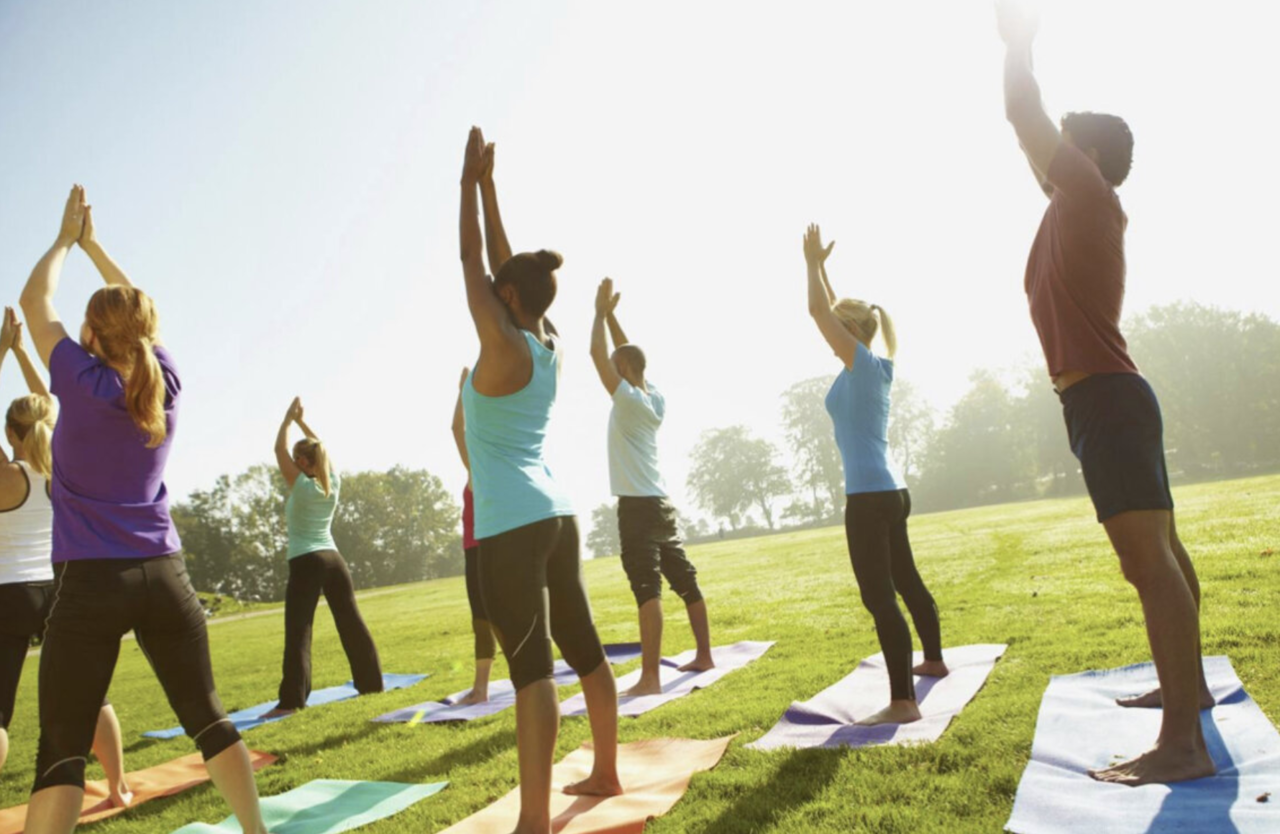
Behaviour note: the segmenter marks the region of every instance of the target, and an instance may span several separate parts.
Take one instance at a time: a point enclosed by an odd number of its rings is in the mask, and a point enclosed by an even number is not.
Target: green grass
[[[844,751],[754,752],[742,748],[770,728],[793,699],[805,699],[848,673],[859,659],[878,651],[869,616],[860,607],[840,528],[693,547],[718,645],[744,639],[778,641],[765,657],[712,687],[621,725],[622,741],[665,735],[705,738],[739,734],[718,768],[696,777],[686,797],[651,832],[996,832],[1005,823],[1030,749],[1038,705],[1050,675],[1148,660],[1139,607],[1084,499],[1067,499],[920,516],[912,521],[913,542],[922,573],[940,604],[945,644],[1004,642],[1011,646],[984,688],[937,744]],[[394,708],[443,696],[469,686],[471,641],[463,580],[457,578],[397,588],[362,603],[387,671],[433,673],[417,687],[327,706],[247,733],[250,746],[283,756],[259,775],[260,792],[273,795],[315,778],[453,782],[441,795],[366,830],[371,834],[435,832],[491,802],[516,785],[514,711],[460,726],[383,726],[366,719]],[[1178,491],[1180,532],[1197,562],[1205,597],[1203,629],[1206,653],[1229,654],[1246,686],[1271,717],[1280,712],[1280,476],[1189,486]],[[217,680],[226,707],[234,710],[270,699],[278,683],[283,618],[272,615],[216,624],[210,629]],[[135,770],[193,751],[189,740],[142,740],[139,732],[177,723],[134,641],[126,641],[110,695],[125,727],[127,764]],[[194,819],[218,820],[228,812],[215,791],[207,785],[94,826],[95,832],[168,832]],[[635,606],[616,559],[585,565],[597,623],[605,641],[636,640]],[[24,802],[32,777],[36,733],[35,662],[29,662],[13,724],[10,763],[0,780],[0,805]],[[348,669],[324,608],[319,609],[313,655],[316,688],[348,680]],[[683,610],[668,596],[667,651],[692,647]],[[590,737],[585,719],[565,720],[557,760]],[[494,676],[507,673],[500,659]]]

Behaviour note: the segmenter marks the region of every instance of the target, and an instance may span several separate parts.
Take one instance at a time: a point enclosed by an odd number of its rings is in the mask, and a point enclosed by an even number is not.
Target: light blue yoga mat
[[[1162,713],[1157,709],[1126,709],[1115,704],[1114,699],[1147,691],[1157,686],[1154,666],[1146,664],[1052,678],[1041,705],[1030,762],[1023,775],[1007,830],[1019,834],[1159,834],[1273,834],[1280,831],[1280,734],[1245,691],[1226,656],[1205,658],[1205,675],[1218,706],[1200,713],[1204,733],[1218,775],[1190,782],[1132,787],[1096,782],[1085,772],[1149,750],[1157,737]],[[1270,792],[1269,801],[1257,801]]]
[[[339,834],[396,814],[444,789],[448,783],[421,784],[328,780],[315,780],[280,795],[262,798],[260,804],[266,828],[274,834]],[[241,827],[232,815],[217,825],[196,822],[179,828],[174,834],[241,834]]]
[[[228,716],[238,731],[244,731],[264,724],[282,720],[291,716],[287,715],[268,719],[260,717],[276,706],[277,701],[271,701],[235,712]],[[351,681],[342,685],[313,691],[306,702],[308,708],[353,698],[359,694]],[[411,686],[425,679],[429,675],[423,674],[383,674],[384,692]],[[179,737],[185,734],[181,726],[168,729],[148,731],[142,734],[150,738],[169,739]]]
[[[491,682],[489,686],[489,698],[485,703],[470,705],[459,705],[458,701],[468,695],[471,690],[462,690],[440,701],[425,702],[389,712],[371,720],[381,723],[425,724],[475,720],[502,712],[515,704],[515,691],[511,681],[504,679]],[[604,645],[606,657],[610,663],[615,665],[638,659],[641,655],[640,643],[619,643]],[[557,660],[553,667],[553,679],[557,686],[572,685],[578,681],[577,673],[563,660]]]

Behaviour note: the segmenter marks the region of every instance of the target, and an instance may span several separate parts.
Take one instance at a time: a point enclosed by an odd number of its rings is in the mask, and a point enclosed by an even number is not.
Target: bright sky
[[[497,144],[496,180],[514,249],[557,248],[567,257],[553,314],[569,350],[548,458],[584,515],[608,497],[605,436],[608,402],[587,356],[593,294],[600,277],[613,276],[623,296],[619,314],[669,401],[661,442],[668,483],[685,510],[686,456],[703,429],[742,422],[781,444],[778,394],[794,381],[838,369],[806,314],[801,234],[811,219],[838,243],[829,266],[837,292],[880,302],[895,316],[900,336],[899,371],[942,408],[964,392],[971,369],[1022,364],[1038,352],[1020,284],[1027,251],[1044,206],[1002,114],[1001,49],[988,1],[892,3],[345,3],[333,1],[146,3],[0,3],[0,265],[5,303],[14,303],[30,268],[52,241],[70,183],[85,183],[104,245],[161,307],[163,333],[183,372],[186,400],[168,478],[176,496],[269,457],[277,424],[295,393],[342,468],[427,467],[459,490],[465,479],[448,431],[459,369],[477,354],[457,254],[458,177],[468,126],[479,123]],[[1273,45],[1280,9],[1270,2],[1145,3],[1110,0],[1047,0],[1036,64],[1050,113],[1087,108],[1121,113],[1136,133],[1135,171],[1120,192],[1129,216],[1129,311],[1183,298],[1280,317],[1280,272],[1272,255],[1280,213],[1269,186],[1280,178],[1274,98],[1280,55]],[[74,327],[99,279],[79,252],[66,269],[57,306]],[[5,363],[3,401],[21,392],[16,366]]]

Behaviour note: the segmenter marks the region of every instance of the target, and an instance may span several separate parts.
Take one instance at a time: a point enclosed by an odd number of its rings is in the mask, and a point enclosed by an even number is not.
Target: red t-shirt
[[[478,543],[474,537],[474,501],[471,486],[464,487],[463,498],[462,520],[463,532],[462,537],[464,550],[477,547]]]
[[[1063,141],[1057,150],[1046,177],[1055,189],[1030,252],[1024,281],[1032,319],[1039,336],[1052,378],[1070,371],[1093,373],[1138,373],[1119,328],[1125,288],[1124,230],[1128,222],[1113,187],[1103,177],[1095,164],[1079,149]]]

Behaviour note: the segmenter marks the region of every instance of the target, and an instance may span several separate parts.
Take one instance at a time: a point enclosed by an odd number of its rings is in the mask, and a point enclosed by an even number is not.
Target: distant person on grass
[[[311,691],[311,647],[314,616],[321,593],[325,596],[350,667],[355,688],[361,695],[383,691],[382,674],[376,645],[358,609],[352,578],[332,536],[332,523],[339,500],[341,480],[330,459],[325,445],[305,422],[302,402],[296,397],[287,411],[276,436],[275,455],[289,492],[286,502],[289,574],[285,604],[285,647],[278,705],[263,717],[285,716],[305,707]],[[288,444],[289,426],[296,423],[304,435],[290,450]]]
[[[5,437],[13,451],[12,460],[0,448],[0,771],[7,758],[9,743],[7,729],[13,717],[17,689],[32,639],[43,635],[53,599],[52,535],[53,513],[49,480],[52,476],[52,438],[55,422],[52,398],[23,345],[21,324],[12,308],[5,308],[0,328],[0,365],[11,351],[18,363],[30,393],[12,401],[5,415]],[[111,804],[119,808],[130,803],[132,796],[125,779],[120,727],[112,706],[104,700],[99,713],[92,747],[105,771]]]
[[[1199,584],[1188,553],[1178,538],[1164,455],[1161,411],[1155,394],[1132,361],[1119,326],[1125,288],[1124,236],[1127,220],[1115,190],[1129,175],[1134,140],[1125,122],[1117,116],[1084,112],[1067,114],[1057,127],[1046,113],[1032,69],[1032,45],[1038,26],[1034,16],[1014,3],[997,3],[999,31],[1006,46],[1004,81],[1006,112],[1041,189],[1051,198],[1028,259],[1025,282],[1032,320],[1040,337],[1052,383],[1062,402],[1070,446],[1079,460],[1089,494],[1127,578],[1137,590],[1145,615],[1148,637],[1160,685],[1157,691],[1119,702],[1124,706],[1164,706],[1162,726],[1155,748],[1133,759],[1090,773],[1099,780],[1130,785],[1183,781],[1211,775],[1216,771],[1203,739],[1199,711],[1213,705],[1200,661]]]
[[[214,684],[204,612],[188,576],[169,509],[164,473],[177,420],[182,383],[172,357],[158,339],[158,313],[151,298],[135,287],[98,242],[83,187],[75,186],[69,195],[56,241],[34,268],[20,299],[37,353],[50,371],[50,389],[61,405],[52,437],[53,556],[55,589],[40,661],[39,694],[41,732],[34,788],[26,820],[27,834],[65,833],[75,829],[82,807],[85,765],[118,656],[122,636],[132,629],[188,736],[200,747],[210,776],[247,834],[265,833],[248,750],[223,709]],[[91,295],[77,341],[68,335],[53,303],[65,257],[78,241],[108,285]]]
[[[640,348],[629,342],[615,315],[620,296],[614,293],[611,279],[605,278],[598,288],[590,351],[601,381],[613,402],[608,427],[608,454],[611,490],[618,499],[617,513],[621,545],[621,561],[638,605],[642,648],[642,672],[639,681],[624,696],[652,695],[662,691],[660,672],[663,614],[660,600],[663,576],[685,604],[696,643],[696,657],[678,671],[705,671],[713,668],[707,608],[697,582],[696,571],[685,553],[677,528],[676,510],[668,499],[658,464],[656,436],[665,416],[665,398],[646,377],[646,356]],[[610,356],[606,328],[616,347]]]
[[[833,383],[824,403],[833,421],[845,475],[845,527],[850,558],[864,606],[872,615],[890,681],[890,704],[884,709],[857,722],[862,725],[915,722],[922,717],[916,698],[914,674],[939,677],[949,674],[942,655],[938,610],[916,567],[908,535],[911,500],[905,482],[887,457],[887,435],[897,339],[891,318],[880,306],[848,298],[837,300],[824,265],[835,242],[823,248],[819,228],[811,224],[803,240],[808,272],[808,307],[817,327],[844,367]],[[924,661],[913,668],[911,633],[897,603],[896,595],[902,595],[923,645]],[[887,357],[878,357],[869,348],[878,332],[884,339]]]
[[[496,646],[492,627],[485,612],[479,577],[479,546],[474,534],[474,498],[470,475],[470,463],[466,447],[465,420],[462,393],[470,370],[464,367],[459,384],[459,391],[452,422],[452,431],[459,454],[468,472],[468,481],[463,492],[462,535],[465,563],[465,582],[473,628],[475,667],[473,686],[470,692],[457,702],[459,706],[487,703],[490,674],[496,651]]]
[[[479,545],[480,581],[485,608],[506,656],[516,693],[521,806],[518,834],[544,834],[551,831],[550,805],[551,777],[560,713],[553,673],[552,640],[581,679],[594,741],[594,767],[587,779],[564,788],[568,794],[615,795],[622,792],[617,771],[617,692],[613,675],[594,625],[581,570],[578,526],[570,501],[544,462],[543,446],[558,386],[560,347],[544,317],[556,294],[560,255],[546,250],[512,255],[501,223],[493,177],[493,150],[478,128],[471,128],[461,180],[460,245],[467,301],[481,344],[479,358],[463,388],[466,442],[475,494],[475,530]],[[492,281],[484,271],[477,191],[484,203]]]

